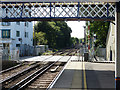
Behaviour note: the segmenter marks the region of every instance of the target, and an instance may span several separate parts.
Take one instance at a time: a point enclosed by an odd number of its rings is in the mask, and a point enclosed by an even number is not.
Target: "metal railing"
[[[2,1],[0,4],[0,12],[3,14],[0,17],[1,20],[2,18],[2,21],[14,21],[25,20],[29,21],[42,20],[52,20],[50,19],[59,20],[78,20],[78,19],[82,20],[86,20],[95,19],[104,20],[106,19],[108,21],[115,20],[115,3],[104,3],[99,2],[99,3],[92,2],[86,3],[88,2],[75,2],[77,3],[69,2],[46,2],[48,3],[42,2],[18,2],[20,3],[12,2],[6,2]]]

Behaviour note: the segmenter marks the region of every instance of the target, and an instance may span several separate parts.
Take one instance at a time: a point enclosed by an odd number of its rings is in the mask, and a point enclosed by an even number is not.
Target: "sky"
[[[84,30],[83,26],[85,26],[85,21],[79,21],[81,22],[75,21],[67,21],[68,26],[72,29],[71,37],[84,38]]]

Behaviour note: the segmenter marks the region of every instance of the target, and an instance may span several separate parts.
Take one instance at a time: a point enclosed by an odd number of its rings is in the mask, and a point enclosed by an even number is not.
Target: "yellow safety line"
[[[83,64],[83,72],[84,76],[83,74],[84,78],[84,90],[87,90],[87,86],[86,79],[85,66],[84,61]]]

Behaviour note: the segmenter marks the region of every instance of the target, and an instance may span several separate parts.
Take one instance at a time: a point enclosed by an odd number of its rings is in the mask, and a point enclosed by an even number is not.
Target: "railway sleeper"
[[[7,83],[12,81],[19,77],[19,76],[24,74],[31,70],[32,69],[37,67],[38,66],[40,65],[38,64],[36,65],[34,65],[28,68],[24,69],[24,70],[17,73],[13,75],[8,77],[2,81],[1,80],[0,84],[4,84],[3,85],[7,82]]]
[[[55,64],[53,62],[52,64],[46,65],[40,69],[35,72],[24,79],[22,80],[18,83],[10,88],[10,90],[13,89],[21,90],[26,87],[29,83],[33,82],[36,78],[42,74],[49,68],[53,65]]]

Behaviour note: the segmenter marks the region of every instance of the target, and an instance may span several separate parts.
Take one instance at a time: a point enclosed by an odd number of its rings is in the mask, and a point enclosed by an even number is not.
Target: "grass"
[[[41,55],[50,55],[54,53],[55,52],[49,50],[47,51]]]

